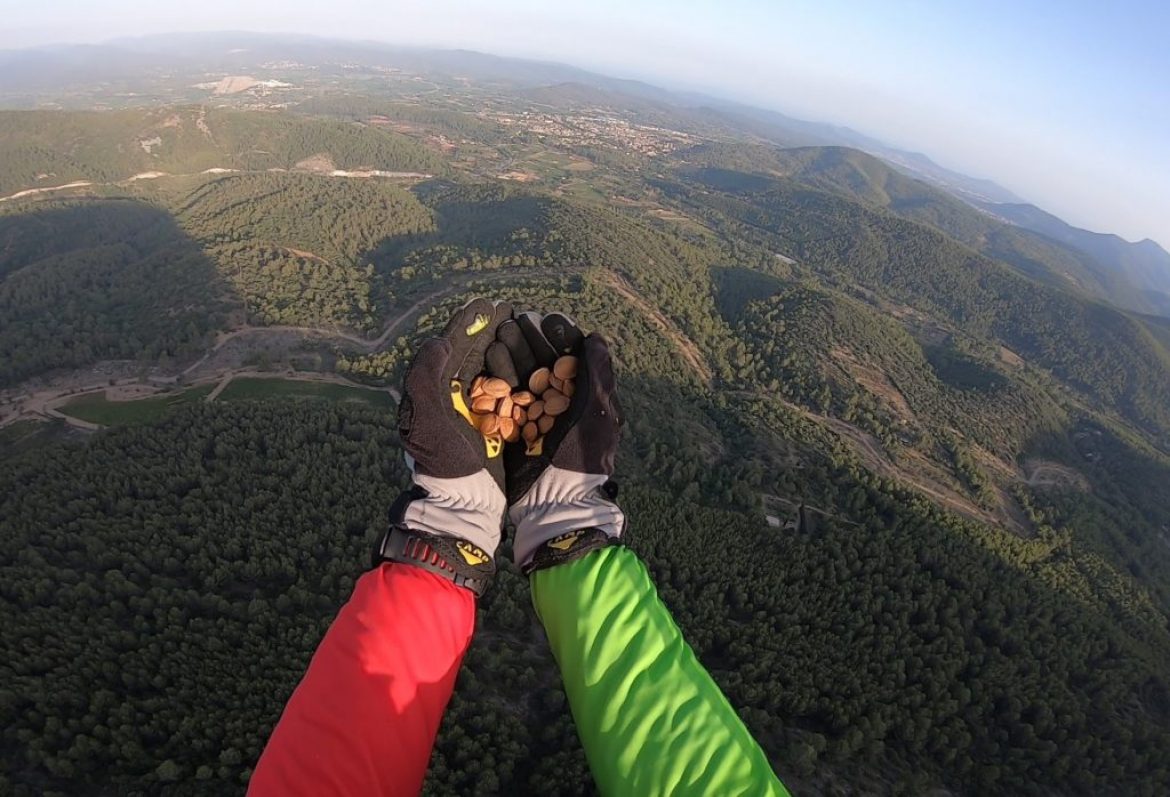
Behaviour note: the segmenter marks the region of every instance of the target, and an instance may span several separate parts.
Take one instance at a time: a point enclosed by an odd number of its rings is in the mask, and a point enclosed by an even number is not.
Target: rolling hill
[[[296,169],[330,171],[334,169],[442,173],[446,166],[436,155],[404,136],[388,131],[334,121],[273,114],[198,107],[98,112],[0,111],[0,196],[79,181],[114,182],[153,172],[187,174],[219,169],[256,171]]]
[[[985,203],[979,206],[999,218],[1075,248],[1123,273],[1132,284],[1140,288],[1147,299],[1157,310],[1160,315],[1170,315],[1170,255],[1154,241],[1148,239],[1135,243],[1128,242],[1116,235],[1096,233],[1074,227],[1033,205],[1022,203]]]
[[[892,209],[851,202],[839,187],[830,194],[784,178],[747,175],[724,169],[702,169],[683,173],[709,189],[700,193],[663,182],[659,186],[730,234],[798,259],[821,275],[844,285],[857,284],[935,317],[943,318],[975,338],[998,340],[1102,402],[1117,409],[1161,438],[1170,431],[1170,353],[1140,320],[1076,292],[1032,280],[1001,262],[981,255],[935,227],[909,220]],[[871,195],[890,192],[866,180],[861,184]]]
[[[904,175],[877,158],[855,149],[836,147],[806,147],[786,149],[732,145],[704,145],[682,156],[685,162],[712,170],[724,168],[746,174],[725,174],[720,177],[710,170],[700,177],[705,180],[720,180],[722,187],[762,188],[765,184],[746,176],[766,177],[773,174],[890,211],[902,217],[936,227],[949,236],[994,259],[1009,263],[1024,273],[1057,286],[1071,286],[1123,308],[1145,313],[1161,313],[1165,308],[1160,298],[1131,276],[1132,268],[1125,259],[1103,258],[1110,253],[1100,249],[1096,255],[1070,241],[1062,241],[988,215],[943,190]]]
[[[125,198],[83,203],[53,201],[39,206],[33,214],[0,214],[0,378],[0,386],[10,386],[47,371],[85,366],[106,359],[172,360],[195,355],[208,345],[212,331],[221,326],[230,303],[215,267],[199,245],[183,233],[170,215],[145,203]]]
[[[564,76],[517,91],[496,81],[442,90],[434,104],[381,91],[320,92],[289,112],[179,106],[135,111],[0,113],[0,182],[6,194],[68,180],[93,184],[0,202],[0,381],[0,554],[0,791],[217,794],[240,789],[303,666],[360,569],[389,502],[407,480],[391,414],[368,403],[258,389],[226,403],[216,398],[237,372],[395,386],[420,341],[443,326],[451,308],[478,293],[524,308],[562,308],[612,341],[626,424],[618,468],[632,547],[643,556],[688,639],[787,782],[810,792],[1163,794],[1170,785],[1170,535],[1170,335],[1168,323],[1115,308],[1132,286],[1069,245],[993,218],[852,148],[767,146],[714,112],[687,129],[704,143],[653,157],[612,142],[510,130],[470,107],[518,114],[543,100],[554,123],[621,92]],[[590,780],[549,652],[535,629],[525,578],[506,565],[488,596],[427,776],[433,794],[588,794]],[[30,391],[71,398],[69,371],[119,359],[158,379],[196,380],[194,392],[159,393],[144,375],[116,387],[149,393],[151,419],[69,434],[56,415],[44,437],[6,421]],[[526,157],[587,165],[525,182],[500,177]],[[686,115],[647,91],[642,105],[660,121]],[[131,418],[134,401],[96,391],[85,394]],[[432,177],[333,177],[331,171],[370,169]],[[818,522],[785,525],[800,510]],[[483,63],[454,53],[450,65]]]

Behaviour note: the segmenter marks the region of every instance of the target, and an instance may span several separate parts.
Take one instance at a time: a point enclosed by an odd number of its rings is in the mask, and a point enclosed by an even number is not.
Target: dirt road
[[[441,288],[430,293],[393,315],[377,338],[370,339],[339,330],[302,326],[243,327],[220,334],[212,348],[178,375],[153,375],[148,384],[143,385],[141,377],[99,378],[91,371],[79,378],[68,378],[41,389],[22,393],[20,388],[10,392],[0,408],[0,427],[31,417],[60,419],[78,428],[90,430],[100,427],[60,413],[57,407],[76,395],[114,388],[134,391],[142,398],[161,391],[165,385],[173,385],[181,377],[189,377],[188,386],[217,383],[207,400],[213,402],[234,378],[243,376],[274,377],[337,383],[360,388],[369,387],[329,373],[303,372],[272,373],[234,367],[218,368],[204,374],[195,373],[225,346],[236,339],[294,334],[324,340],[343,341],[365,352],[376,351],[405,330],[410,322],[442,299],[463,289],[471,282],[489,282],[550,274],[549,269],[534,268],[472,273],[457,276]],[[709,382],[712,375],[696,344],[672,321],[654,308],[617,274],[605,271],[605,280],[639,312],[645,315],[678,349],[682,357],[702,379]],[[584,265],[557,269],[556,274],[581,273],[588,269]],[[398,400],[397,390],[389,389],[390,393]]]
[[[612,271],[607,271],[604,278],[608,285],[651,321],[677,349],[684,360],[705,383],[710,384],[713,378],[711,370],[696,344],[670,319],[654,307],[645,299],[620,275]]]
[[[370,339],[337,330],[295,326],[245,327],[221,334],[212,349],[180,373],[185,377],[194,373],[228,342],[243,337],[294,333],[327,340],[343,340],[368,352],[377,350],[425,310],[447,296],[460,290],[471,280],[491,281],[531,274],[539,270],[528,269],[489,274],[469,274],[423,297],[393,316],[376,339]],[[87,370],[88,376],[66,379],[41,389],[26,391],[19,387],[7,393],[6,399],[0,407],[0,427],[26,419],[60,419],[78,428],[92,430],[100,427],[60,413],[56,408],[72,397],[113,387],[140,385],[142,380],[138,376],[116,379],[97,377]],[[199,376],[186,384],[195,385],[216,382],[217,386],[207,400],[214,400],[233,377],[240,376],[274,376],[278,374],[250,370],[224,369]],[[346,380],[334,374],[295,372],[282,378],[329,382],[362,388],[369,386]],[[176,377],[156,376],[151,380],[161,385],[177,381]],[[398,401],[399,395],[395,389],[388,390]]]
[[[766,396],[771,400],[780,400],[785,406],[809,420],[832,431],[858,458],[862,466],[874,473],[897,482],[922,494],[938,505],[969,519],[989,525],[1004,527],[1022,537],[1029,537],[1033,533],[1030,521],[1009,492],[1001,487],[996,488],[996,507],[985,509],[946,483],[936,464],[916,452],[907,452],[903,462],[895,462],[887,453],[878,439],[854,425],[835,417],[819,414],[808,408],[775,396]],[[742,390],[735,394],[753,397],[763,395],[756,391]]]
[[[253,170],[219,167],[212,167],[198,172],[184,173],[171,173],[160,171],[149,171],[137,173],[124,179],[107,182],[96,182],[85,180],[80,180],[60,185],[25,189],[0,198],[1,202],[77,188],[116,185],[128,185],[137,181],[158,179],[167,177],[182,178],[210,175],[237,174],[262,174],[268,170]],[[324,173],[310,169],[294,169],[296,172],[321,176],[361,179],[377,178],[417,180],[422,179],[430,179],[434,175],[412,172],[396,172],[375,170],[365,171],[354,171],[334,170]]]
[[[448,285],[423,297],[405,309],[394,314],[377,338],[371,339],[338,330],[314,327],[279,325],[258,327],[244,326],[226,333],[221,333],[213,347],[197,361],[182,371],[183,376],[192,374],[231,341],[243,337],[259,337],[293,333],[324,340],[345,341],[365,352],[373,352],[383,348],[392,337],[400,334],[409,322],[442,299],[464,288],[470,282],[491,282],[517,279],[538,274],[549,274],[549,269],[530,268],[526,269],[510,269],[498,272],[478,272],[456,276]],[[584,271],[586,267],[570,267],[557,270],[556,274],[577,273]]]
[[[57,186],[22,190],[5,197],[0,197],[0,202],[3,202],[31,196],[76,188],[92,186],[94,183],[87,181],[77,181]]]

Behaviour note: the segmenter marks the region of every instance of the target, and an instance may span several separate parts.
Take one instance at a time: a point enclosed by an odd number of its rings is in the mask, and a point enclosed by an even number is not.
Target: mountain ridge
[[[364,40],[340,40],[301,34],[261,35],[239,31],[169,34],[114,39],[99,45],[61,45],[23,50],[0,50],[0,69],[5,70],[10,92],[20,91],[21,80],[27,81],[24,91],[37,90],[64,78],[75,80],[101,74],[108,79],[130,75],[144,67],[143,56],[152,55],[187,61],[206,51],[209,41],[222,47],[215,57],[225,65],[242,62],[249,53],[237,50],[262,50],[272,57],[320,57],[324,51],[333,50],[337,56],[388,58],[400,66],[443,71],[453,75],[472,69],[489,78],[516,81],[531,88],[550,84],[575,82],[645,100],[711,112],[760,125],[759,132],[789,146],[834,144],[856,147],[894,163],[899,168],[972,198],[1004,202],[1020,200],[1016,195],[991,181],[970,177],[938,165],[923,154],[901,150],[847,127],[796,118],[777,110],[756,107],[701,92],[668,90],[644,81],[615,77],[557,62],[495,55],[474,50],[416,47]],[[54,66],[43,57],[51,52],[68,62]],[[20,63],[25,57],[37,60],[32,66]]]
[[[1071,242],[1061,241],[994,215],[946,190],[896,168],[872,154],[851,147],[833,146],[792,147],[779,149],[700,145],[688,155],[701,163],[727,170],[726,174],[712,175],[722,184],[749,191],[752,181],[764,174],[785,176],[805,185],[888,210],[904,218],[931,226],[985,255],[1007,263],[1024,273],[1055,285],[1071,284],[1082,291],[1130,311],[1163,315],[1170,313],[1170,304],[1110,260],[1100,259]]]
[[[1170,661],[1170,508],[1161,497],[1170,472],[1170,319],[1140,320],[1082,294],[1057,273],[1028,278],[1064,245],[1002,222],[860,150],[842,146],[779,149],[760,136],[721,137],[717,114],[535,108],[523,89],[407,75],[422,90],[379,93],[370,70],[338,88],[340,69],[296,96],[183,90],[175,108],[0,115],[0,177],[12,185],[43,176],[110,178],[67,195],[39,194],[0,204],[0,348],[26,357],[12,384],[34,388],[63,368],[92,367],[0,409],[0,535],[12,621],[1,623],[0,792],[237,792],[329,618],[351,588],[361,555],[407,475],[387,404],[284,393],[286,381],[398,386],[416,350],[471,295],[493,296],[520,308],[561,308],[609,341],[620,383],[626,436],[616,466],[634,550],[643,555],[684,635],[793,791],[911,793],[1166,792]],[[552,661],[532,617],[526,579],[505,567],[488,597],[427,777],[430,793],[583,794],[591,780]],[[52,395],[56,423],[98,399],[131,424],[8,457],[6,441],[28,437]],[[333,175],[332,167],[416,168],[439,176],[373,179]],[[975,250],[981,233],[1001,247],[1020,246],[1018,266]],[[621,97],[551,89],[552,100]],[[659,120],[689,120],[698,127],[656,130]],[[712,539],[724,540],[727,556],[706,555]],[[159,423],[142,417],[176,402]],[[132,387],[149,405],[117,398]],[[812,511],[817,524],[783,524]]]
[[[1153,292],[1170,308],[1170,254],[1157,242],[1149,238],[1131,242],[1115,234],[1090,231],[1070,224],[1051,213],[1029,203],[992,203],[980,202],[975,206],[1010,223],[1072,246],[1120,269],[1133,281],[1145,290]]]

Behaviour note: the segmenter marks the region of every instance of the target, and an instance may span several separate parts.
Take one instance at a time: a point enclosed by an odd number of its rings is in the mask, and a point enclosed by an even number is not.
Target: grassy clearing
[[[78,396],[58,408],[62,413],[79,419],[105,426],[114,426],[151,423],[161,419],[174,407],[187,403],[203,400],[214,386],[209,384],[195,387],[180,392],[127,401],[109,401],[103,391]]]
[[[389,393],[333,383],[292,380],[277,378],[260,378],[248,377],[233,379],[217,398],[219,402],[243,401],[288,398],[336,401],[355,401],[389,409],[395,406],[393,398]]]
[[[27,450],[38,448],[54,440],[68,436],[69,430],[62,422],[49,422],[34,420],[26,420],[16,422],[0,429],[0,458],[12,456]]]
[[[604,194],[596,187],[586,182],[578,180],[571,180],[562,185],[561,190],[568,196],[578,199],[596,202],[603,204],[609,204],[610,198]]]

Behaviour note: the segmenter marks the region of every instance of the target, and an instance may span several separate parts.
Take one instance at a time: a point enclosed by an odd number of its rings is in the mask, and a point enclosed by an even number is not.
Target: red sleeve
[[[410,565],[384,564],[360,578],[351,597],[328,630],[274,730],[249,782],[249,795],[406,795],[420,792],[442,715],[451,695],[462,658],[470,642],[474,626],[475,600],[472,592]]]

